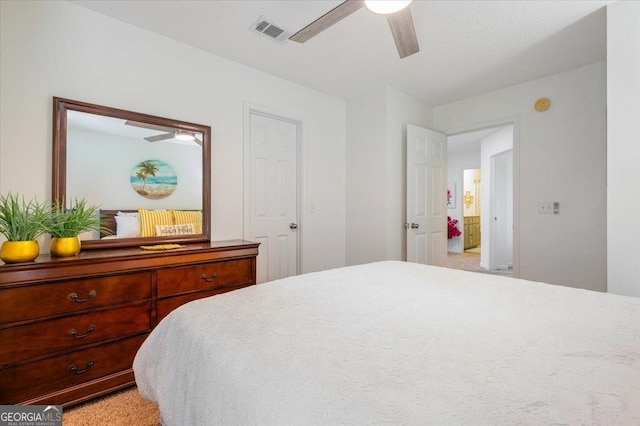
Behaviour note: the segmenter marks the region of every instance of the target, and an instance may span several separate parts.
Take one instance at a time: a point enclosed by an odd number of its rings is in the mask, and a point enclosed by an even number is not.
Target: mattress
[[[139,391],[146,398],[159,403],[163,425],[263,424],[447,424],[500,425],[529,424],[640,424],[640,299],[509,278],[396,261],[387,261],[295,276],[188,303],[169,314],[154,330],[137,353],[133,366]]]

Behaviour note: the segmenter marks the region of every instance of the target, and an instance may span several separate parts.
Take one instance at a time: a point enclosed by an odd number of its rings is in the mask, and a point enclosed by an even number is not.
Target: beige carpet
[[[480,253],[476,253],[467,251],[459,254],[455,253],[448,253],[447,260],[447,267],[450,268],[495,275],[506,276],[513,276],[512,270],[506,271],[489,271],[480,267]]]
[[[63,426],[157,426],[161,425],[159,412],[157,404],[143,399],[135,388],[131,388],[73,407],[63,410]]]

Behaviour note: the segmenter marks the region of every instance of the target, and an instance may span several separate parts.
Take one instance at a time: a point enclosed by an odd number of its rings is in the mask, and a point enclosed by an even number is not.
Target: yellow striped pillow
[[[156,225],[174,225],[173,216],[169,210],[153,210],[139,209],[140,225],[140,237],[147,237],[156,236]]]
[[[174,210],[170,210],[173,214],[175,224],[188,224],[192,223],[195,227],[195,234],[202,234],[202,211],[192,211]]]

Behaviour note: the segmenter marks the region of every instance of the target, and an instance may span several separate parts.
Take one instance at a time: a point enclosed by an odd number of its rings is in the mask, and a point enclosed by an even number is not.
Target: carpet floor
[[[63,410],[63,426],[160,426],[160,416],[157,404],[142,398],[136,388],[131,388],[73,407]]]
[[[448,253],[447,260],[447,267],[450,268],[482,273],[503,276],[513,276],[513,270],[503,271],[490,271],[480,267],[480,253],[467,251],[463,253]]]

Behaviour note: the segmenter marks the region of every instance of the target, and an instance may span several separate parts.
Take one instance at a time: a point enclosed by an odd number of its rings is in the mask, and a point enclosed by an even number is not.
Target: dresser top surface
[[[228,240],[199,243],[184,244],[184,247],[168,250],[145,250],[139,247],[92,250],[82,250],[77,256],[69,257],[53,257],[48,254],[41,255],[34,261],[25,263],[7,264],[0,262],[0,285],[4,284],[5,280],[14,281],[9,276],[24,278],[26,272],[31,279],[39,275],[37,270],[61,270],[81,268],[92,268],[96,265],[114,265],[100,267],[126,270],[142,268],[151,268],[163,265],[179,264],[183,262],[197,262],[212,259],[224,259],[228,257],[257,255],[259,243],[243,240]],[[82,273],[88,273],[88,269]]]

